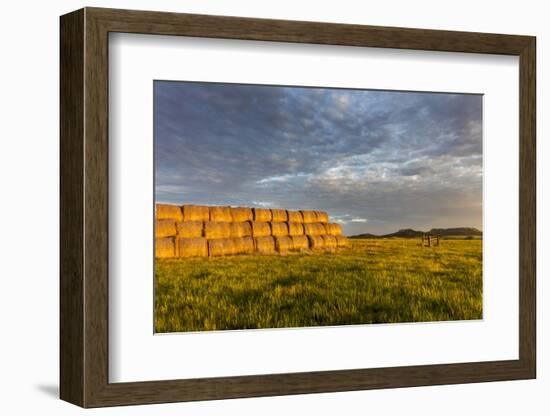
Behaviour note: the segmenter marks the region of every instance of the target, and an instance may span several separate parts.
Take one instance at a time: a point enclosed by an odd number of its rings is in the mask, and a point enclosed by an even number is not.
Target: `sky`
[[[482,229],[482,95],[461,94],[292,87],[217,83],[154,81],[155,202],[326,210],[332,222],[339,222],[347,236],[363,233],[386,234],[405,228],[428,230],[435,227],[474,227]]]

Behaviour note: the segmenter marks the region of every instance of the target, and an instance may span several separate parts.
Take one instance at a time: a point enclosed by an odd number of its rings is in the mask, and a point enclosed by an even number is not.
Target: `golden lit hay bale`
[[[263,222],[254,221],[250,222],[252,230],[252,236],[255,237],[260,237],[271,236],[271,227],[269,222]]]
[[[335,237],[337,241],[337,247],[349,247],[350,243],[349,239],[344,236],[340,235],[335,236]]]
[[[253,220],[253,216],[252,209],[250,208],[239,207],[237,208],[230,208],[231,217],[233,222],[242,222],[249,221]]]
[[[203,237],[203,231],[204,223],[201,221],[184,221],[180,222],[177,222],[176,226],[177,230],[177,234],[179,238],[184,238]]]
[[[326,230],[328,235],[332,235],[334,236],[341,235],[342,233],[342,228],[340,224],[332,223],[327,223],[326,225],[325,223]]]
[[[263,254],[271,254],[275,253],[275,242],[273,237],[269,236],[264,236],[266,237],[256,237],[254,238],[256,251]]]
[[[209,239],[222,238],[231,238],[231,223],[227,222],[217,222],[209,221],[204,223],[204,237]]]
[[[283,253],[293,249],[293,244],[292,239],[288,236],[279,236],[275,237],[275,246],[276,250],[280,253]]]
[[[326,228],[324,224],[320,223],[308,223],[304,224],[304,233],[308,235],[312,235],[317,236],[326,234]]]
[[[288,222],[301,223],[303,223],[304,222],[302,214],[300,211],[287,211],[288,218]]]
[[[155,237],[158,238],[170,237],[176,235],[176,224],[175,220],[169,219],[165,219],[161,220],[156,220],[155,225]]]
[[[236,247],[237,254],[250,254],[254,253],[255,249],[254,240],[252,237],[244,237],[240,238],[234,238],[234,243]]]
[[[307,236],[305,235],[301,235],[299,236],[291,236],[294,251],[295,250],[307,250],[309,247],[309,240]]]
[[[287,236],[288,234],[288,226],[286,222],[270,222],[271,228],[271,234],[274,236]]]
[[[272,220],[272,214],[270,209],[260,208],[253,208],[253,220],[256,221],[263,222],[267,222]]]
[[[336,249],[337,247],[337,241],[335,236],[331,235],[325,235],[321,237],[323,237],[326,250],[327,249]]]
[[[317,219],[317,222],[322,223],[328,223],[329,218],[327,213],[323,211],[315,211]]]
[[[160,258],[170,258],[176,256],[176,251],[175,238],[171,237],[166,238],[160,238],[155,240],[155,257]]]
[[[288,218],[287,211],[283,209],[271,209],[272,217],[272,221],[275,222],[284,222],[288,221]]]
[[[237,254],[237,247],[235,243],[235,239],[231,238],[223,238],[217,239],[208,240],[208,248],[209,256],[217,256],[232,255]]]
[[[325,241],[323,237],[324,236],[316,235],[308,235],[309,243],[310,248],[314,250],[320,249],[324,249],[325,247]]]
[[[233,238],[248,237],[252,236],[252,228],[250,222],[233,222],[235,223],[230,223],[230,236]]]
[[[190,205],[182,205],[183,221],[210,221],[210,211],[208,206]]]
[[[182,211],[180,207],[175,205],[161,204],[156,204],[156,219],[172,219],[176,221],[182,221],[183,219]]]
[[[208,257],[208,239],[201,237],[197,237],[193,238],[178,238],[178,251],[179,257],[193,257],[197,256],[202,257]]]
[[[302,215],[303,219],[303,222],[307,224],[310,223],[316,223],[317,221],[317,215],[315,211],[300,211]]]
[[[217,222],[232,222],[232,219],[230,207],[224,206],[212,206],[214,207],[210,207],[210,221]]]
[[[287,223],[288,229],[288,235],[293,236],[303,235],[304,233],[304,225],[301,223],[293,222],[289,222]]]

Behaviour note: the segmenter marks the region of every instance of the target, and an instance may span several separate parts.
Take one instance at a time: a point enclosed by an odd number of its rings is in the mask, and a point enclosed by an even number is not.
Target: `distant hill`
[[[434,228],[428,231],[429,234],[445,237],[477,236],[482,237],[482,231],[472,227],[457,227],[455,228]],[[402,229],[393,233],[382,235],[376,235],[367,233],[351,236],[349,238],[365,239],[368,238],[389,238],[393,237],[404,238],[419,238],[427,232],[412,229]]]

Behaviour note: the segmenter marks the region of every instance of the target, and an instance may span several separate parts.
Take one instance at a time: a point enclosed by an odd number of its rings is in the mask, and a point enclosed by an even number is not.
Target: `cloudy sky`
[[[342,224],[346,235],[368,232],[377,234],[393,232],[401,228],[429,229],[433,227],[482,227],[482,96],[476,95],[268,86],[233,84],[154,81],[155,201],[172,203],[269,207],[326,210],[333,220]]]

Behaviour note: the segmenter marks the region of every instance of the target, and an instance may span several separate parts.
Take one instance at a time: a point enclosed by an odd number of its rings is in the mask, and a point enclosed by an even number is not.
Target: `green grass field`
[[[308,326],[482,319],[482,240],[443,240],[439,247],[424,248],[418,239],[351,239],[352,246],[334,253],[312,254],[296,254],[268,256],[255,255],[220,258],[157,259],[155,275],[155,332],[173,332],[262,328],[301,327]]]

